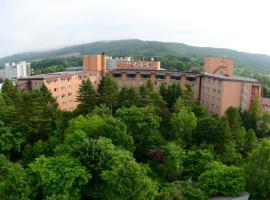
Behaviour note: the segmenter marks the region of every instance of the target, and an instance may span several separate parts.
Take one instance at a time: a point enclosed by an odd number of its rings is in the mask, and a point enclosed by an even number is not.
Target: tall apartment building
[[[42,84],[45,84],[59,103],[59,108],[63,110],[74,110],[78,104],[76,100],[78,93],[78,89],[82,79],[90,79],[95,87],[96,87],[103,76],[109,73],[116,79],[120,87],[138,87],[146,83],[150,78],[155,89],[158,89],[162,83],[169,85],[174,83],[181,85],[184,89],[188,84],[193,88],[193,97],[208,109],[210,113],[222,116],[228,107],[232,106],[243,109],[249,109],[252,101],[256,98],[261,99],[261,93],[262,85],[257,80],[243,77],[238,77],[233,75],[233,60],[225,58],[211,57],[205,57],[204,73],[196,71],[190,72],[183,72],[164,70],[160,70],[160,61],[141,61],[125,60],[123,66],[120,61],[114,68],[108,70],[108,59],[104,53],[96,55],[87,55],[83,57],[83,71],[67,72],[48,74],[18,79],[18,86],[20,90],[31,89],[31,90],[40,88]],[[134,63],[140,63],[136,66]]]
[[[31,75],[31,64],[24,61],[21,62],[17,63],[6,63],[4,69],[1,69],[0,72],[0,79],[5,80],[5,79],[9,79],[16,83],[17,79],[29,76]]]

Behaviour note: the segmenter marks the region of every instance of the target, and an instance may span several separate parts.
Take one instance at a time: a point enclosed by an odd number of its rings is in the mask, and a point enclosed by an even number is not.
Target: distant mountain
[[[265,55],[261,54],[254,54],[236,51],[235,50],[218,48],[202,47],[195,47],[180,43],[174,43],[150,41],[145,41],[133,39],[131,40],[102,41],[85,44],[71,46],[55,50],[43,52],[30,52],[18,54],[6,57],[0,58],[0,64],[4,65],[3,64],[7,62],[17,62],[22,60],[31,61],[41,59],[52,58],[57,57],[80,56],[86,54],[91,54],[104,52],[108,55],[115,56],[128,56],[144,58],[154,57],[158,57],[162,59],[164,57],[184,58],[188,58],[194,61],[194,63],[198,63],[202,65],[204,56],[208,55],[221,56],[225,56],[234,59],[236,67],[239,67],[253,71],[270,72],[270,56]]]

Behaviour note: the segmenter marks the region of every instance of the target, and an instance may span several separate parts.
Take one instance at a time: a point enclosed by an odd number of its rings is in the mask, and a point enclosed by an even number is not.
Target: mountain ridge
[[[99,41],[90,43],[74,45],[69,46],[48,51],[34,51],[16,54],[0,58],[0,64],[3,64],[7,62],[16,62],[24,60],[29,61],[51,58],[68,55],[74,55],[78,56],[88,54],[105,52],[109,55],[114,56],[151,57],[161,57],[165,56],[178,57],[186,57],[191,59],[198,63],[203,64],[203,58],[208,55],[219,56],[225,56],[235,60],[235,66],[252,71],[257,71],[270,72],[270,56],[263,54],[250,53],[224,48],[203,47],[191,46],[183,43],[169,42],[147,41],[136,39],[129,39],[127,40],[119,40]]]

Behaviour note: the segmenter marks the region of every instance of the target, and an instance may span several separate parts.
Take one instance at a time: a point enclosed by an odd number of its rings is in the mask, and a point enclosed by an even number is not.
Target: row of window
[[[207,79],[203,79],[202,82],[202,84],[208,85],[212,85],[221,86],[221,80],[208,78]]]
[[[155,75],[155,78],[158,79],[166,79],[166,76],[164,75]],[[149,78],[152,76],[149,74],[141,74],[140,77],[143,78]],[[194,77],[186,77],[185,79],[188,81],[194,81],[197,79]],[[179,76],[171,76],[170,75],[171,79],[175,80],[179,80],[182,78]],[[127,74],[127,78],[136,78],[136,74]],[[123,75],[121,74],[113,74],[114,77],[117,78],[121,77]]]
[[[67,90],[65,89],[72,90],[72,86],[70,85],[66,87],[65,86],[61,87],[61,90]],[[59,89],[60,88],[54,88],[54,92],[57,92]],[[74,87],[75,88],[77,88],[76,84]]]
[[[48,84],[53,83],[57,85],[58,84],[62,83],[62,84],[67,82],[71,82],[72,79],[71,78],[67,78],[67,79],[58,80],[52,81],[47,80],[47,82]],[[81,80],[87,78],[87,76],[83,76],[79,77],[77,76],[75,76],[72,78]]]
[[[62,94],[61,97],[63,98],[70,97],[72,97],[72,93],[68,93],[66,96],[66,94]],[[57,99],[61,98],[60,97],[60,96],[53,96]]]

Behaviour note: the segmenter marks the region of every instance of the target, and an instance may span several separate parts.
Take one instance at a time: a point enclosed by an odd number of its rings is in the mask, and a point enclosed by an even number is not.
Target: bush
[[[199,178],[200,186],[209,196],[217,195],[234,196],[240,195],[244,190],[245,186],[245,182],[244,173],[242,169],[238,167],[232,166],[227,166],[217,162],[216,162],[209,165],[207,170],[201,174]]]

